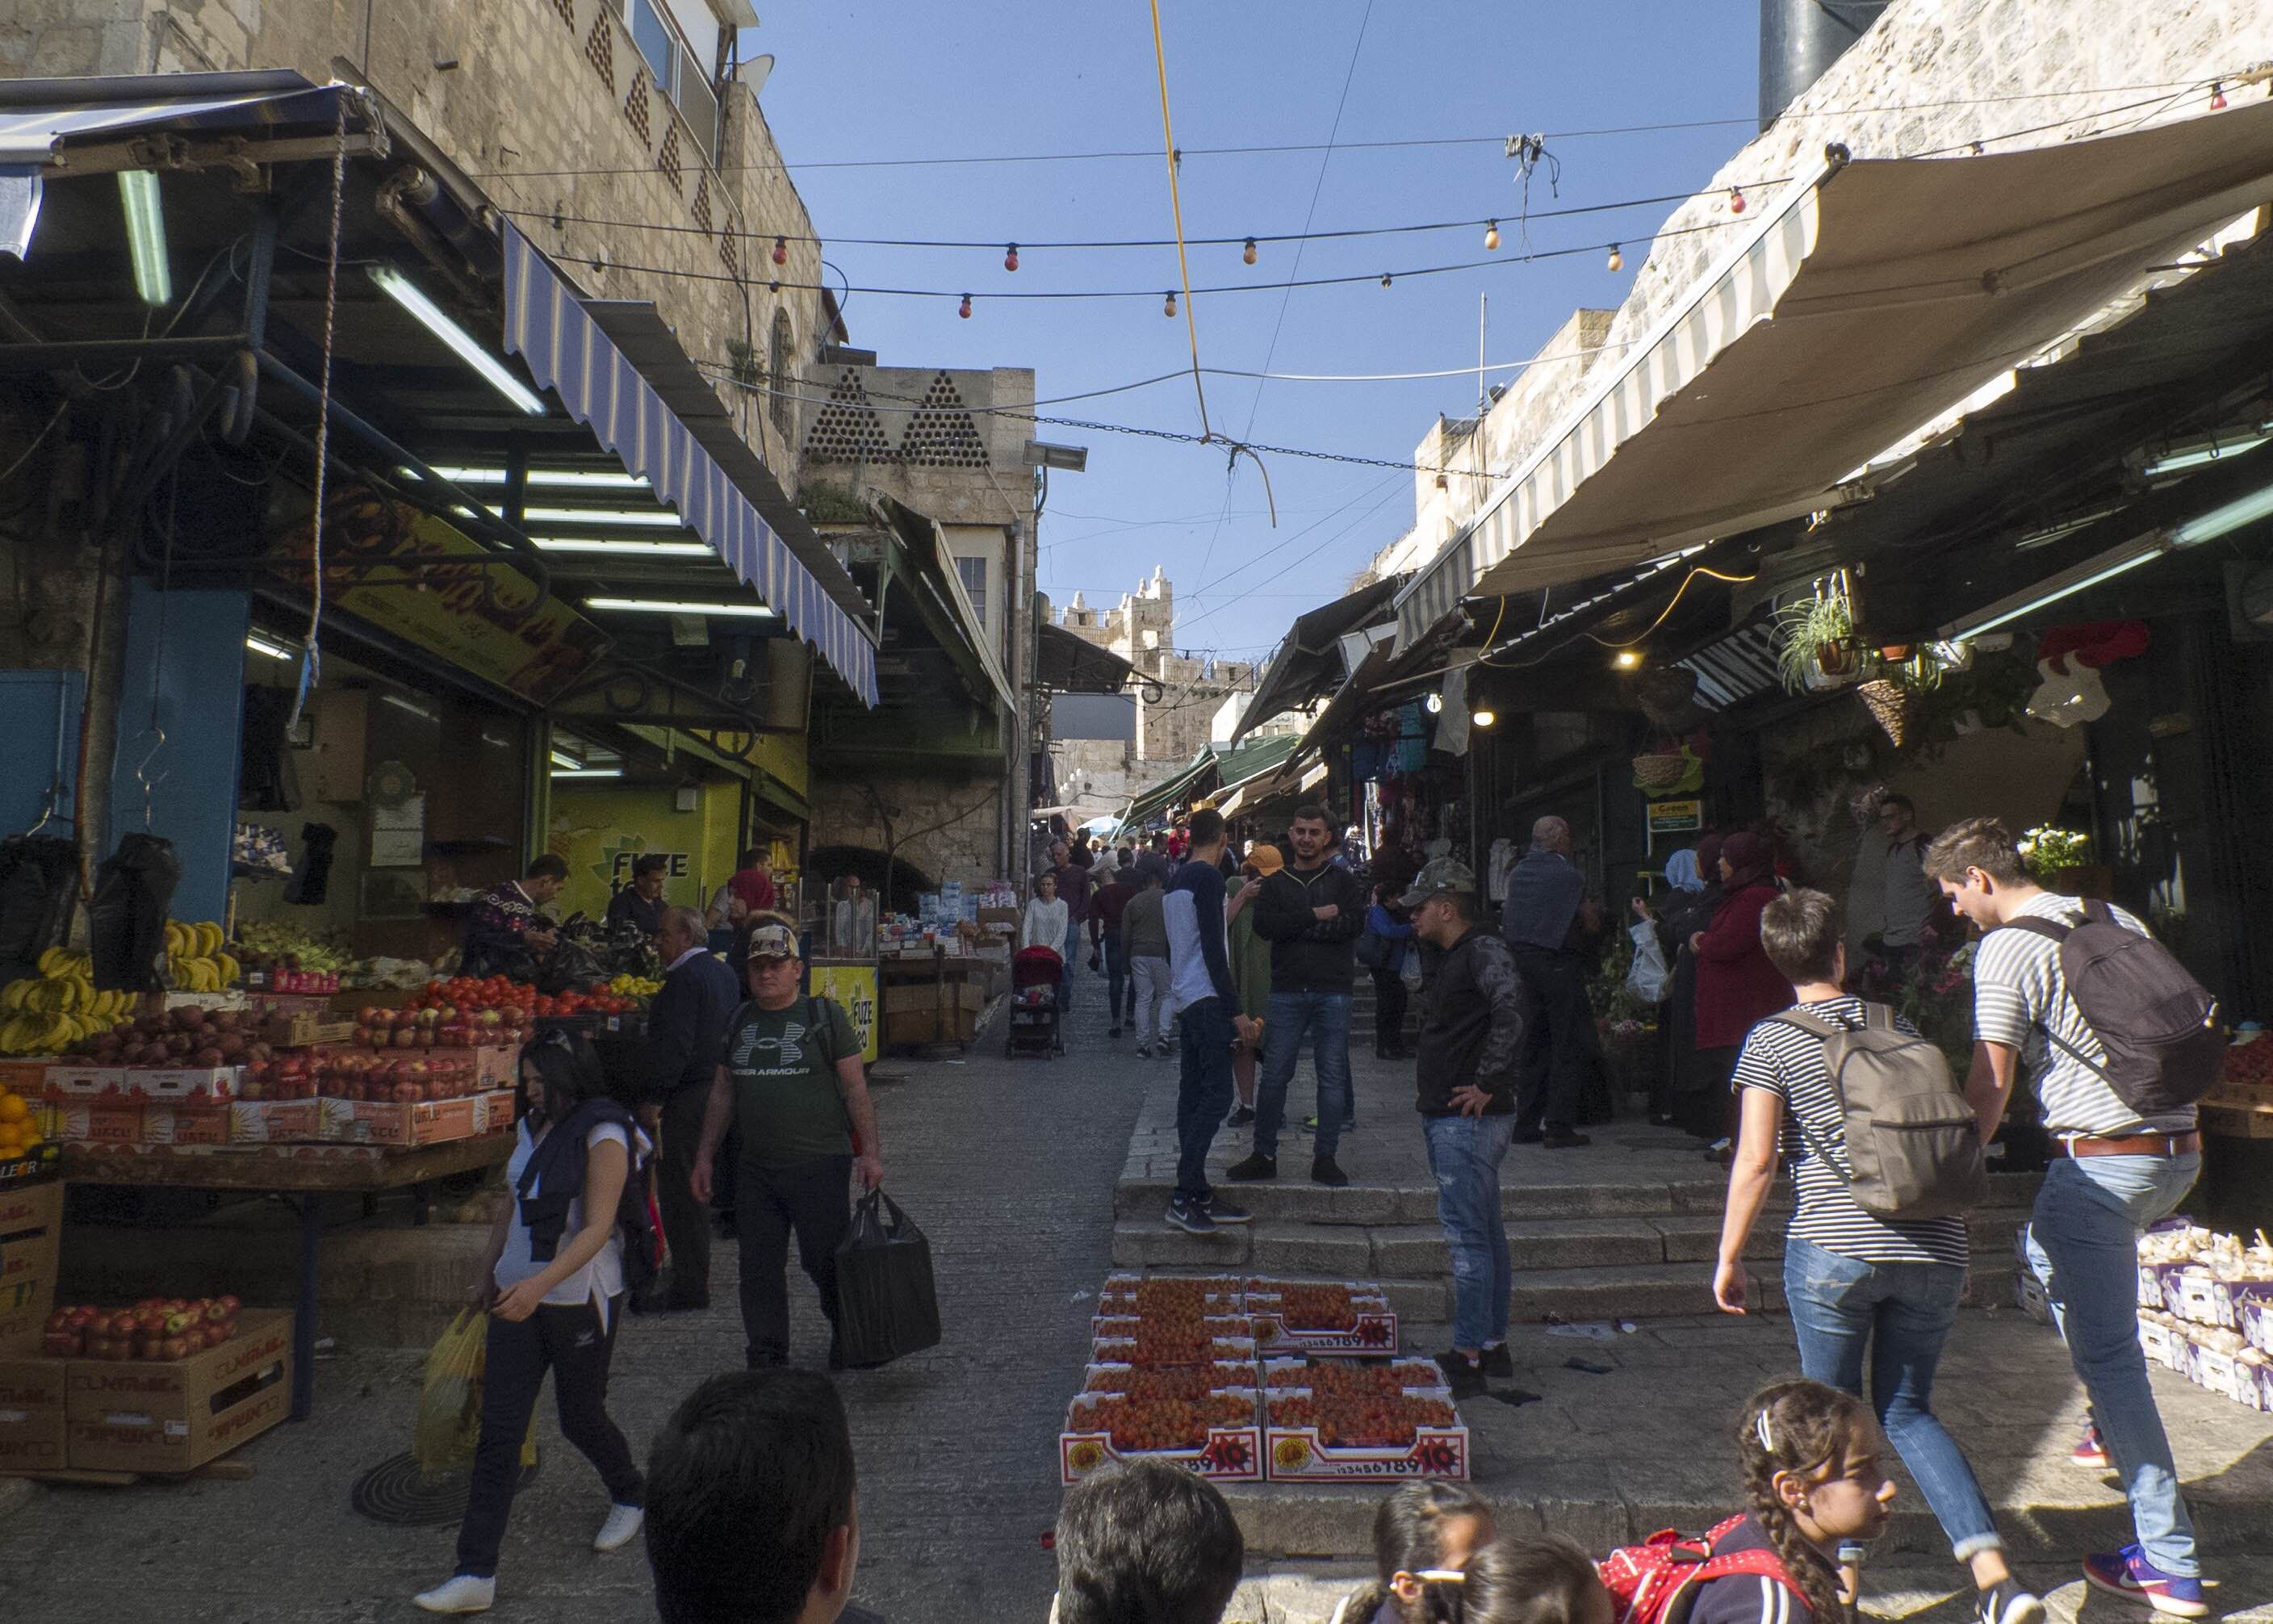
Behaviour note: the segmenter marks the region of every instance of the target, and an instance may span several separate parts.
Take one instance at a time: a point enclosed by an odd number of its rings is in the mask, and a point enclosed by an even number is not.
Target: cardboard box
[[[1210,1426],[1204,1444],[1192,1449],[1121,1452],[1114,1448],[1109,1432],[1091,1429],[1084,1418],[1092,1407],[1086,1396],[1076,1398],[1069,1406],[1066,1426],[1060,1437],[1061,1482],[1069,1486],[1115,1460],[1144,1458],[1166,1461],[1214,1481],[1255,1482],[1264,1478],[1261,1428],[1257,1426]],[[1257,1398],[1252,1389],[1240,1389],[1251,1405]]]
[[[53,1310],[58,1272],[64,1205],[64,1185],[60,1180],[48,1179],[33,1182],[0,1185],[0,1352],[35,1351],[46,1317]]]
[[[1266,1427],[1265,1434],[1266,1476],[1272,1481],[1343,1481],[1369,1483],[1422,1478],[1467,1480],[1470,1474],[1469,1431],[1463,1424],[1449,1427],[1416,1426],[1413,1443],[1400,1448],[1365,1448],[1324,1445],[1316,1428]]]
[[[353,1038],[356,1029],[354,1021],[336,1019],[317,1010],[305,1010],[295,1013],[273,1013],[258,1030],[257,1038],[278,1048],[300,1048],[346,1043]],[[319,1005],[327,1000],[317,999]]]
[[[2022,1271],[2014,1276],[2014,1292],[2016,1306],[2031,1319],[2044,1324],[2051,1324],[2052,1317],[2047,1292],[2043,1284],[2033,1274]]]
[[[471,1097],[476,1109],[476,1133],[511,1132],[517,1124],[514,1091],[509,1089],[484,1091]]]
[[[223,1145],[231,1141],[230,1106],[227,1104],[153,1104],[142,1108],[141,1141],[159,1145]]]
[[[62,1103],[87,1103],[100,1100],[124,1103],[129,1095],[126,1067],[56,1063],[49,1065],[45,1074],[44,1087],[48,1098]]]
[[[68,1461],[65,1379],[67,1361],[58,1358],[0,1356],[0,1474],[64,1470]]]
[[[1399,1348],[1399,1319],[1376,1284],[1368,1283],[1343,1283],[1353,1304],[1354,1324],[1346,1330],[1289,1326],[1279,1312],[1279,1298],[1272,1289],[1275,1283],[1266,1280],[1249,1280],[1245,1301],[1258,1354],[1328,1352],[1347,1354],[1394,1354]]]
[[[479,1046],[463,1052],[470,1054],[475,1063],[477,1086],[484,1090],[503,1089],[511,1090],[517,1085],[519,1046],[493,1044]]]
[[[2214,1283],[2207,1273],[2176,1273],[2168,1275],[2164,1281],[2166,1309],[2189,1323],[2214,1326],[2218,1322]]]
[[[404,1147],[424,1145],[469,1137],[482,1130],[476,1127],[476,1108],[474,1097],[401,1104],[323,1098],[316,1102],[320,1108],[321,1138],[329,1141]]]
[[[130,1067],[126,1072],[128,1090],[151,1102],[171,1104],[221,1104],[235,1097],[242,1086],[243,1068],[239,1066],[165,1068]]]
[[[113,1099],[97,1104],[65,1103],[60,1107],[56,1134],[60,1141],[106,1145],[133,1144],[141,1141],[143,1105]]]
[[[29,1102],[37,1101],[46,1095],[46,1074],[54,1063],[46,1059],[0,1060],[0,1089],[19,1095]]]
[[[235,1101],[227,1109],[229,1143],[274,1143],[317,1141],[320,1136],[321,1122],[320,1101],[311,1098],[286,1101]]]
[[[239,1319],[240,1335],[228,1342],[178,1361],[68,1361],[65,1381],[69,1460],[72,1469],[166,1473],[184,1473],[219,1456],[282,1419],[289,1408],[293,1315],[286,1311],[244,1310]]]
[[[2240,1330],[2248,1343],[2269,1354],[2273,1354],[2273,1297],[2261,1297],[2253,1293],[2239,1305],[2236,1328]]]
[[[198,1007],[212,1011],[222,1010],[243,1011],[248,1007],[248,994],[242,989],[232,989],[216,992],[194,992],[169,991],[164,994],[164,1007],[169,1010],[184,1007]]]

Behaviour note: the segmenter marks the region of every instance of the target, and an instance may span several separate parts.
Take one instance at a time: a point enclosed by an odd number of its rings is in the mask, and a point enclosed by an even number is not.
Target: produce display
[[[1347,1285],[1280,1283],[1250,1280],[1246,1286],[1249,1294],[1276,1298],[1272,1317],[1291,1329],[1349,1331],[1356,1328],[1359,1312]]]
[[[1254,1393],[1212,1393],[1195,1399],[1157,1398],[1115,1395],[1078,1396],[1069,1408],[1068,1432],[1107,1435],[1115,1452],[1200,1449],[1206,1446],[1211,1428],[1253,1426],[1257,1414]]]
[[[629,974],[619,974],[605,984],[605,992],[619,997],[644,1000],[651,999],[661,990],[662,982],[658,979]]]
[[[91,960],[87,954],[49,947],[38,959],[39,976],[21,978],[0,989],[0,1055],[49,1055],[110,1029],[132,1014],[136,995],[121,991],[96,991],[91,981]]]
[[[2273,1042],[2266,1041],[2262,1034],[2253,1033],[2244,1039],[2229,1044],[2224,1053],[2218,1086],[2222,1091],[2231,1089],[2273,1095]]]
[[[1314,1352],[1389,1353],[1399,1344],[1399,1319],[1376,1284],[1293,1282],[1250,1278],[1244,1283],[1243,1302],[1259,1351],[1303,1353]]]
[[[484,978],[461,977],[430,981],[403,1012],[392,1012],[391,1027],[400,1029],[403,1013],[416,1015],[433,1011],[438,1027],[461,1024],[484,1029],[500,1027],[524,1031],[537,1019],[590,1014],[605,1015],[632,1013],[642,1007],[636,997],[611,991],[604,982],[584,992],[569,991],[557,995],[540,994],[533,985],[495,976]],[[372,1009],[360,1013],[359,1024],[369,1029],[380,1026]],[[475,1043],[521,1040],[475,1037]]]
[[[1184,1312],[1195,1316],[1206,1312],[1232,1312],[1239,1306],[1240,1282],[1234,1276],[1143,1278],[1119,1276],[1110,1279],[1099,1298],[1100,1314],[1163,1316]]]
[[[0,1085],[0,1164],[20,1158],[34,1151],[41,1141],[41,1135],[30,1102],[6,1087]]]
[[[1256,1366],[1246,1363],[1219,1363],[1209,1365],[1164,1368],[1091,1366],[1084,1387],[1087,1393],[1121,1393],[1136,1398],[1193,1401],[1219,1391],[1256,1386]]]
[[[1252,1356],[1253,1345],[1243,1319],[1187,1314],[1157,1318],[1149,1314],[1140,1319],[1099,1318],[1093,1321],[1097,1362],[1125,1364],[1142,1368],[1209,1364]]]
[[[221,925],[211,920],[191,924],[169,919],[164,929],[168,984],[176,989],[194,992],[218,992],[235,984],[242,973],[236,958],[224,951],[225,939]]]
[[[1396,1396],[1408,1389],[1435,1389],[1444,1386],[1444,1377],[1439,1366],[1430,1361],[1406,1360],[1386,1365],[1325,1363],[1291,1360],[1273,1362],[1267,1369],[1266,1384],[1272,1389],[1307,1389],[1315,1396],[1341,1398]]]
[[[181,1359],[229,1340],[236,1335],[240,1301],[235,1295],[194,1299],[146,1298],[130,1308],[111,1310],[88,1306],[58,1307],[46,1319],[41,1351],[49,1357],[121,1361]]]
[[[257,1037],[251,1018],[231,1010],[207,1010],[193,1005],[161,1012],[146,1010],[128,1022],[72,1044],[70,1052],[97,1066],[173,1069],[223,1067],[273,1059],[275,1051]]]
[[[493,1045],[517,1045],[527,1040],[529,1017],[517,1006],[469,1009],[448,1004],[395,1009],[372,1007],[358,1010],[353,1040],[356,1046],[367,1050],[466,1049]]]
[[[2149,1266],[2174,1266],[2183,1274],[2197,1274],[2232,1282],[2244,1281],[2273,1282],[2273,1244],[2260,1229],[2253,1243],[2246,1245],[2239,1238],[2188,1224],[2148,1232],[2141,1237],[2138,1246],[2139,1261]]]
[[[1270,1424],[1275,1428],[1315,1428],[1323,1444],[1333,1448],[1405,1448],[1416,1442],[1416,1426],[1455,1428],[1460,1421],[1450,1398],[1405,1394],[1336,1396],[1311,1394],[1273,1395],[1268,1401]]]

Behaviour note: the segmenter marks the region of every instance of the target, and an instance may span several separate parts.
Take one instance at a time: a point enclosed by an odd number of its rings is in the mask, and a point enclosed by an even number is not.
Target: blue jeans
[[[1317,1086],[1316,1156],[1335,1156],[1343,1126],[1354,1118],[1354,1106],[1348,1054],[1352,1000],[1349,993],[1273,993],[1268,1002],[1264,1058],[1257,1096],[1254,1148],[1258,1154],[1274,1158],[1285,1115],[1287,1097],[1306,1032],[1313,1036],[1313,1058]]]
[[[1225,999],[1211,997],[1183,1007],[1181,1019],[1181,1069],[1177,1111],[1179,1152],[1176,1197],[1190,1202],[1204,1202],[1212,1194],[1204,1164],[1218,1128],[1227,1113],[1234,1096],[1231,1011]]]
[[[1949,1264],[1870,1262],[1844,1256],[1792,1235],[1787,1241],[1784,1269],[1785,1292],[1805,1377],[1861,1396],[1865,1353],[1871,1360],[1870,1403],[1962,1563],[1983,1552],[2004,1548],[1990,1509],[1967,1459],[1930,1407],[1934,1374],[1965,1287],[1966,1269]]]
[[[1102,939],[1103,962],[1108,984],[1112,1027],[1121,1027],[1124,1006],[1134,1019],[1135,989],[1130,978],[1127,957],[1120,936],[1108,932]]]
[[[1075,978],[1082,941],[1082,921],[1069,917],[1061,953],[1062,965],[1059,1002],[1061,1013],[1069,1011],[1070,1007],[1070,991]]]
[[[1423,1119],[1429,1168],[1437,1186],[1439,1216],[1451,1254],[1455,1295],[1452,1345],[1471,1351],[1504,1342],[1507,1335],[1512,1283],[1511,1255],[1501,1199],[1500,1172],[1516,1126],[1512,1112],[1471,1117],[1457,1115]]]
[[[2118,1156],[2055,1159],[2048,1169],[2028,1227],[2028,1255],[2032,1270],[2043,1283],[2111,1462],[2122,1479],[2139,1540],[2148,1561],[2168,1575],[2194,1577],[2201,1574],[2194,1537],[2164,1425],[2151,1389],[2136,1321],[2136,1241],[2142,1231],[2172,1213],[2199,1175],[2200,1156]]]

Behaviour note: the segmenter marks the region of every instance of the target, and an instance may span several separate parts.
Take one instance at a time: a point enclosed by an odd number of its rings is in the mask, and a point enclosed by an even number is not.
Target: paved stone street
[[[932,1239],[949,1335],[944,1347],[887,1371],[844,1379],[861,1468],[865,1542],[858,1598],[891,1620],[964,1624],[1046,1618],[1054,1566],[1040,1538],[1058,1508],[1054,1435],[1086,1354],[1090,1295],[1109,1266],[1117,1215],[1121,1247],[1183,1241],[1159,1224],[1158,1121],[1173,1097],[1174,1065],[1106,1041],[1100,987],[1083,981],[1063,1060],[1006,1062],[992,1043],[961,1060],[904,1063],[878,1094],[891,1189]],[[1508,1202],[1533,1253],[1519,1258],[1519,1290],[1539,1270],[1601,1269],[1615,1292],[1654,1291],[1656,1309],[1605,1343],[1557,1336],[1519,1304],[1515,1386],[1542,1395],[1539,1403],[1469,1403],[1477,1480],[1511,1528],[1555,1527],[1599,1550],[1668,1524],[1698,1528],[1729,1507],[1727,1408],[1791,1363],[1787,1323],[1670,1312],[1671,1296],[1705,1268],[1691,1231],[1711,1224],[1713,1170],[1620,1124],[1589,1154],[1511,1158]],[[0,1524],[8,1622],[407,1620],[409,1594],[447,1571],[453,1530],[383,1528],[350,1510],[349,1490],[364,1469],[406,1446],[420,1356],[351,1350],[319,1366],[316,1421],[273,1432],[247,1448],[257,1478],[122,1490],[42,1489]],[[2072,1554],[2120,1528],[2119,1500],[2104,1478],[2067,1464],[2082,1402],[2056,1339],[2011,1309],[1964,1315],[1940,1384],[1940,1405],[1966,1440],[2026,1575],[2052,1591],[2059,1624],[2079,1617]],[[1309,1186],[1302,1139],[1287,1143],[1288,1178],[1250,1194],[1266,1221],[1218,1242],[1230,1265],[1334,1276],[1397,1273],[1408,1349],[1441,1346],[1444,1291],[1404,1070],[1376,1063],[1365,1044],[1356,1059],[1362,1127],[1344,1155],[1357,1183],[1336,1193]],[[651,1617],[638,1553],[601,1557],[588,1548],[602,1508],[589,1468],[559,1441],[548,1403],[538,1412],[544,1471],[517,1505],[500,1574],[499,1620],[577,1621]],[[2273,1565],[2255,1560],[2273,1481],[2268,1422],[2162,1374],[2156,1379],[2230,1615],[2273,1621]],[[1233,1491],[1253,1553],[1234,1624],[1321,1624],[1362,1568],[1374,1490],[1270,1486]],[[721,1249],[710,1315],[628,1324],[618,1354],[612,1409],[638,1449],[688,1388],[740,1357],[731,1245]],[[1872,1613],[1948,1624],[1971,1616],[1908,1485],[1900,1519],[1872,1571]],[[825,1335],[800,1276],[793,1276],[799,1361],[819,1365]],[[2095,1598],[2082,1624],[2141,1624],[2141,1611]],[[1984,1251],[1984,1304],[2003,1301],[2002,1258]],[[1245,1152],[1243,1132],[1219,1139],[1218,1163]],[[1613,1366],[1604,1376],[1568,1368],[1573,1355]]]

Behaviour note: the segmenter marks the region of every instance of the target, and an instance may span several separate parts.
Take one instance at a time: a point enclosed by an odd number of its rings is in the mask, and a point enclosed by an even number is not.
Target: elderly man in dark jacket
[[[1272,943],[1272,984],[1264,1030],[1264,1064],[1257,1094],[1254,1153],[1226,1171],[1230,1179],[1246,1181],[1276,1179],[1278,1141],[1288,1090],[1306,1034],[1313,1038],[1318,1104],[1311,1179],[1332,1188],[1350,1182],[1336,1159],[1340,1134],[1354,1120],[1348,1047],[1354,965],[1353,943],[1363,929],[1367,902],[1363,887],[1348,870],[1332,861],[1339,839],[1324,808],[1305,805],[1293,818],[1288,833],[1295,860],[1263,881],[1255,907],[1256,933]]]
[[[1511,872],[1502,920],[1504,937],[1539,1008],[1521,1064],[1515,1140],[1554,1149],[1583,1147],[1592,1141],[1576,1128],[1579,1098],[1597,1041],[1587,992],[1588,950],[1602,930],[1601,910],[1587,895],[1584,875],[1572,860],[1570,827],[1558,816],[1538,819],[1529,850]]]
[[[648,1096],[660,1110],[657,1198],[671,1261],[669,1271],[631,1304],[638,1313],[662,1313],[708,1308],[710,1234],[705,1205],[691,1192],[690,1179],[702,1130],[705,1106],[730,1019],[742,1000],[738,977],[707,946],[709,928],[700,909],[676,906],[664,911],[657,947],[667,968],[649,1015]]]

